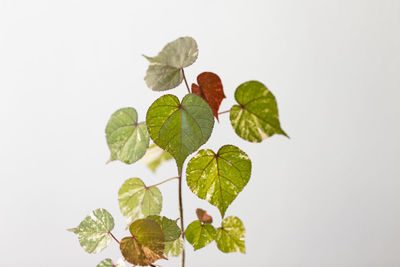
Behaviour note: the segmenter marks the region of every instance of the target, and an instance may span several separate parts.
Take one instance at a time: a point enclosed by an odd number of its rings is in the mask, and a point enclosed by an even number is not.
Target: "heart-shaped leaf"
[[[157,187],[153,186],[148,187],[144,184],[142,180],[138,178],[130,178],[124,182],[120,189],[118,193],[118,198],[120,209],[123,215],[127,217],[129,222],[131,222],[136,219],[146,217],[150,215],[156,215],[160,214],[162,207],[162,196],[160,191]]]
[[[177,257],[182,253],[184,245],[182,238],[179,238],[174,241],[166,242],[165,245],[165,255],[170,256]]]
[[[156,57],[144,57],[149,60],[150,64],[147,70],[145,78],[146,83],[149,88],[155,91],[162,91],[174,88],[181,84],[183,77],[182,69],[192,64],[196,61],[198,54],[198,49],[196,41],[190,37],[182,37],[170,43],[168,43]]]
[[[242,84],[236,89],[235,98],[239,105],[235,105],[231,108],[230,115],[231,123],[236,133],[242,138],[251,142],[259,142],[275,134],[280,134],[288,137],[286,133],[281,128],[278,113],[277,103],[273,94],[269,91],[265,85],[257,81],[249,81]]]
[[[179,171],[181,170],[184,161],[188,155],[194,152],[209,139],[214,125],[214,120],[211,108],[201,97],[193,94],[188,94],[183,99],[181,104],[175,95],[164,95],[155,101],[148,110],[146,118],[146,122],[150,136],[157,145],[167,151],[175,158]]]
[[[185,231],[185,236],[189,243],[193,246],[194,250],[197,250],[204,247],[210,243],[215,239],[216,235],[216,231],[214,227],[210,224],[206,223],[201,223],[200,221],[196,220],[189,224]]]
[[[156,171],[160,164],[173,158],[168,152],[159,147],[155,144],[153,144],[147,149],[146,154],[142,157],[140,161],[145,164],[154,172]]]
[[[236,217],[231,216],[224,219],[221,224],[221,227],[217,229],[216,240],[217,246],[223,253],[237,252],[246,253],[245,244],[245,228],[243,224],[240,219]]]
[[[108,246],[111,240],[109,233],[114,227],[114,220],[110,213],[104,209],[96,209],[81,222],[77,228],[67,229],[77,235],[81,246],[86,252],[91,253],[97,253],[101,251]]]
[[[200,199],[205,199],[220,210],[222,218],[227,208],[242,190],[249,180],[251,172],[251,162],[247,155],[238,148],[232,145],[225,145],[219,149],[217,155],[211,150],[200,150],[197,155],[190,160],[186,168],[187,183],[193,193],[197,195]]]
[[[147,217],[153,219],[159,223],[163,231],[164,235],[165,242],[169,242],[174,241],[180,237],[181,233],[181,231],[175,220],[172,220],[164,216],[153,215]]]
[[[133,108],[122,108],[113,113],[107,124],[106,131],[106,138],[111,154],[109,161],[119,160],[127,164],[132,164],[142,157],[145,153],[149,145],[149,135],[146,126],[144,122],[138,123],[137,118],[138,118],[136,110]]]
[[[213,221],[212,217],[204,210],[199,208],[196,209],[196,214],[200,222],[206,223],[210,223],[210,225]]]
[[[159,224],[155,220],[148,218],[135,220],[131,225],[129,229],[132,236],[126,237],[121,240],[120,245],[120,249],[122,254],[127,261],[135,265],[144,266],[150,265],[154,262],[159,259],[167,259],[163,256],[164,252],[164,235],[162,230]]]
[[[98,264],[97,267],[126,267],[125,263],[121,260],[116,263],[114,263],[111,259],[107,258],[108,259],[105,259]]]
[[[192,93],[193,93],[205,99],[210,106],[213,112],[214,116],[218,119],[218,113],[220,105],[222,101],[226,96],[224,95],[223,88],[221,80],[217,74],[210,72],[204,72],[199,74],[197,78],[198,85],[192,83]]]

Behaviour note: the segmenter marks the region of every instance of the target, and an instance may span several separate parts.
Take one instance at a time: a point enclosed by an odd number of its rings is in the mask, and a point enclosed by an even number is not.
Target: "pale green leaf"
[[[231,123],[236,133],[242,138],[251,142],[259,142],[275,134],[287,135],[281,128],[278,113],[277,103],[273,94],[269,91],[265,85],[257,81],[249,81],[242,84],[236,89],[235,98],[239,105],[235,105],[231,108],[230,115]]]
[[[212,111],[209,105],[199,96],[192,94],[188,94],[183,99],[181,104],[175,95],[165,95],[156,100],[150,107],[146,116],[146,121],[149,133],[152,139],[157,145],[171,154],[175,158],[179,170],[181,170],[184,161],[188,155],[194,152],[209,139],[214,125],[214,119]]]
[[[146,164],[154,173],[160,164],[173,158],[168,152],[159,147],[155,144],[152,144],[147,150],[145,155],[141,158],[140,162]]]
[[[196,220],[189,224],[185,231],[185,236],[188,242],[193,246],[194,250],[197,250],[204,247],[210,243],[215,239],[216,235],[216,231],[214,227],[210,224],[208,223],[201,223],[200,221]]]
[[[232,145],[225,145],[220,148],[217,154],[208,149],[199,151],[197,155],[190,160],[187,166],[186,171],[187,183],[192,192],[202,199],[206,199],[210,203],[219,209],[223,218],[227,208],[242,190],[248,182],[251,174],[251,162],[247,155],[240,149]]]
[[[183,81],[183,74],[181,69],[191,65],[196,61],[198,54],[198,48],[194,39],[190,37],[181,37],[174,41],[167,44],[157,56],[153,57],[149,57],[145,56],[145,58],[149,60],[150,64],[147,70],[145,80],[148,87],[155,91],[163,91],[177,87]]]
[[[239,252],[244,253],[246,252],[245,245],[245,228],[243,224],[239,218],[231,216],[224,219],[221,224],[221,227],[217,229],[216,240],[217,246],[221,251],[226,253],[235,252]]]
[[[124,182],[120,189],[118,193],[118,198],[120,209],[123,215],[127,217],[129,222],[131,222],[136,219],[146,217],[150,215],[156,215],[160,214],[162,207],[162,196],[160,191],[156,186],[146,187],[142,180],[138,178],[130,178]]]
[[[165,245],[165,249],[164,251],[165,255],[175,257],[177,257],[182,253],[184,245],[182,238],[179,238],[174,241],[166,242]]]
[[[178,225],[176,220],[172,220],[164,216],[153,215],[147,217],[153,219],[159,223],[163,231],[164,235],[165,242],[168,242],[173,241],[179,238],[181,234],[181,231]]]
[[[89,253],[97,253],[101,251],[108,246],[111,240],[109,233],[114,227],[114,220],[110,213],[104,209],[96,209],[81,222],[78,227],[74,228],[68,230],[76,234],[78,237],[80,244],[85,251]]]
[[[114,263],[111,259],[107,258],[108,259],[105,259],[98,264],[97,267],[126,267],[125,263],[121,260],[116,263]]]
[[[133,108],[122,108],[113,113],[107,124],[106,131],[106,138],[111,154],[109,161],[119,160],[127,164],[132,164],[141,158],[145,153],[149,145],[149,137],[146,126],[144,122],[138,123],[137,118],[137,111]]]
[[[148,218],[143,219],[138,219],[132,223],[129,229],[132,236],[129,236],[122,239],[120,243],[120,249],[122,254],[127,261],[135,265],[144,266],[149,265],[159,259],[165,259],[164,255],[164,235],[160,225],[154,220],[149,218]]]

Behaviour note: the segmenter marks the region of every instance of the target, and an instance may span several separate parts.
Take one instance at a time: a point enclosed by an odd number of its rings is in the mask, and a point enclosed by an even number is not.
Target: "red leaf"
[[[205,223],[210,223],[210,225],[213,221],[212,217],[204,210],[199,208],[197,208],[196,211],[197,216],[200,222]]]
[[[214,114],[218,121],[218,112],[220,105],[222,101],[225,97],[221,80],[217,74],[210,72],[204,72],[199,74],[197,78],[198,85],[192,83],[192,93],[202,97],[210,106]]]

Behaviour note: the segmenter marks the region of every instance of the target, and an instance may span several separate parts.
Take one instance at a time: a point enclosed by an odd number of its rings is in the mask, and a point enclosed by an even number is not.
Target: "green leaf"
[[[181,170],[184,161],[188,155],[194,152],[210,138],[214,124],[214,119],[212,111],[209,105],[199,96],[192,94],[188,94],[183,99],[181,104],[175,95],[165,95],[156,100],[150,107],[146,116],[146,122],[150,136],[157,145],[170,153],[175,158],[179,170]]]
[[[108,259],[105,259],[98,264],[97,267],[124,267],[126,266],[124,262],[123,261],[119,261],[116,263],[114,263],[111,259],[107,258]]]
[[[164,235],[162,230],[159,224],[155,220],[148,218],[135,220],[131,225],[129,229],[132,236],[126,237],[121,240],[120,247],[121,252],[125,259],[129,262],[135,265],[145,266],[149,265],[159,259],[167,259],[163,256],[164,252]]]
[[[177,224],[176,220],[172,220],[164,216],[153,215],[147,217],[150,218],[158,222],[163,230],[165,242],[175,241],[175,240],[179,238],[181,234],[181,230]]]
[[[129,222],[131,222],[136,219],[146,217],[150,215],[156,215],[160,214],[162,207],[162,196],[160,191],[156,186],[146,187],[142,180],[138,178],[130,178],[124,182],[120,189],[118,193],[118,198],[120,209],[123,215],[127,217]]]
[[[217,246],[223,253],[237,252],[246,253],[244,237],[245,239],[245,228],[243,224],[239,218],[231,216],[224,219],[221,224],[221,227],[217,229],[216,240]]]
[[[142,158],[140,161],[145,164],[154,172],[156,171],[160,164],[173,158],[168,152],[159,147],[155,144],[153,144],[147,149],[146,153]]]
[[[170,43],[168,43],[156,57],[149,57],[145,56],[145,58],[149,60],[150,64],[146,73],[145,80],[148,87],[155,91],[162,91],[174,88],[181,84],[183,77],[182,68],[189,66],[196,61],[198,54],[198,48],[195,40],[190,37],[182,37]]]
[[[144,122],[138,123],[137,118],[138,118],[136,110],[133,108],[122,108],[113,113],[106,126],[106,138],[111,154],[109,161],[119,160],[127,164],[132,164],[141,158],[145,153],[149,145],[149,137],[146,126]]]
[[[197,220],[189,224],[185,232],[185,236],[187,240],[194,247],[194,251],[204,247],[210,243],[214,240],[215,240],[216,234],[216,230],[211,224],[205,223],[204,224]]]
[[[220,148],[217,154],[208,149],[199,151],[197,155],[190,160],[187,166],[186,171],[187,183],[193,193],[202,199],[206,199],[210,203],[219,209],[223,218],[228,207],[242,190],[248,182],[251,174],[251,162],[247,155],[241,150],[235,146],[231,145],[225,145]]]
[[[236,89],[235,98],[239,105],[235,105],[231,108],[230,115],[231,123],[236,133],[242,138],[251,142],[259,142],[275,134],[280,134],[288,137],[286,133],[281,128],[278,113],[277,103],[273,94],[269,91],[265,85],[257,81],[249,81],[242,84]]]
[[[174,241],[166,242],[165,245],[165,255],[170,256],[177,257],[182,253],[184,245],[182,238],[179,238]]]
[[[96,209],[81,222],[77,228],[67,229],[77,235],[81,246],[86,252],[91,253],[97,253],[101,251],[108,246],[111,240],[109,233],[114,227],[114,220],[110,213],[104,209]]]

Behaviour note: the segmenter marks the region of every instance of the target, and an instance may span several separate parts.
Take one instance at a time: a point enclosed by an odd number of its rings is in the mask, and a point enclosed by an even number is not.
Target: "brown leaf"
[[[213,221],[212,217],[204,210],[199,208],[197,208],[196,211],[197,216],[200,222],[206,223],[210,223],[210,225]]]
[[[164,254],[164,235],[162,230],[159,224],[155,220],[148,218],[144,219],[140,219],[133,222],[130,227],[131,236],[123,238],[120,243],[120,249],[122,254],[127,261],[135,265],[143,266],[147,266],[160,259],[166,259],[163,254]]]
[[[210,72],[204,72],[199,74],[197,78],[198,85],[192,83],[192,93],[202,97],[210,106],[215,116],[218,121],[218,112],[220,105],[222,101],[225,97],[221,80],[217,74]]]

